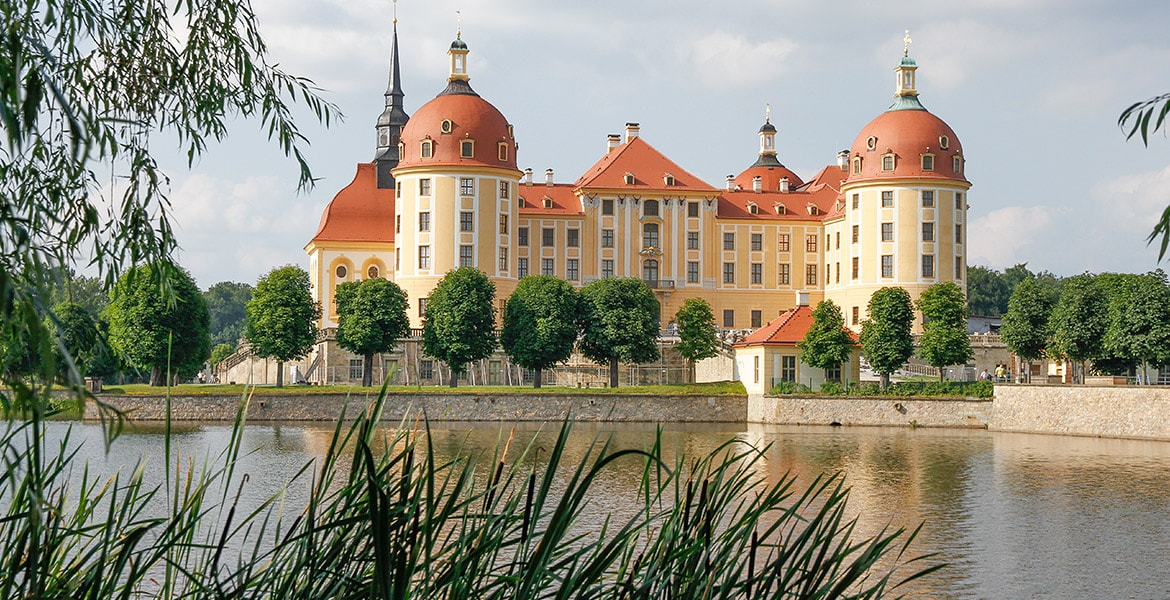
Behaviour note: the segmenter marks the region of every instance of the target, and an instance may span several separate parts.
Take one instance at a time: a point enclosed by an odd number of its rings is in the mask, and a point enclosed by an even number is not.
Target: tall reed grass
[[[25,421],[11,422],[0,440],[6,465],[0,477],[0,597],[94,599],[132,598],[431,599],[634,599],[879,598],[899,593],[904,584],[940,568],[928,557],[912,557],[907,550],[917,531],[891,530],[859,539],[846,509],[848,492],[839,476],[824,476],[801,488],[791,474],[771,483],[759,475],[764,450],[734,441],[705,456],[665,460],[661,440],[644,450],[617,449],[598,439],[584,458],[572,463],[564,457],[571,423],[566,420],[548,452],[502,443],[492,456],[471,454],[443,460],[432,451],[426,423],[386,430],[379,424],[385,393],[348,424],[339,421],[324,459],[304,467],[291,483],[307,488],[307,499],[293,503],[291,494],[279,494],[245,512],[237,500],[249,477],[235,473],[248,404],[243,399],[230,442],[219,461],[184,460],[167,442],[165,482],[145,481],[143,468],[101,479],[91,474],[76,444],[46,442],[43,414],[34,410]],[[580,516],[598,490],[594,484],[609,468],[632,461],[639,466],[638,501],[630,516],[584,524]]]

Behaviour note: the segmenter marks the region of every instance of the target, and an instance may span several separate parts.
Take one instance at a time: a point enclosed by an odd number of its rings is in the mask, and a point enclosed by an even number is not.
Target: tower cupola
[[[385,95],[385,108],[376,121],[376,146],[375,161],[377,165],[378,188],[385,189],[394,187],[394,180],[389,171],[397,166],[400,159],[399,152],[400,133],[410,118],[403,108],[404,95],[401,85],[397,29],[397,19],[395,14],[393,21],[393,34],[390,57],[389,79]]]
[[[916,89],[916,74],[917,66],[915,61],[908,56],[909,46],[912,40],[907,29],[904,39],[904,55],[895,69],[896,77],[896,90],[894,96],[895,100],[888,110],[926,110],[918,98],[918,93]]]
[[[469,50],[467,45],[461,38],[461,25],[457,30],[457,35],[455,40],[451,44],[448,53],[450,60],[450,65],[449,82],[461,81],[465,82],[469,81],[469,77],[467,69],[467,57]]]

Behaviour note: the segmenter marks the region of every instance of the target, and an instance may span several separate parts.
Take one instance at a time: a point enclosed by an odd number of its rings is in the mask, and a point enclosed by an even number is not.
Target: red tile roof
[[[792,186],[787,194],[777,191],[778,186],[770,187],[770,182],[765,183],[764,191],[755,192],[750,188],[723,192],[719,199],[718,218],[734,219],[791,220],[810,220],[819,221],[833,214],[838,207],[840,182],[845,173],[836,166],[831,165],[824,168],[810,181],[799,187]],[[777,207],[782,203],[785,209],[784,214],[777,214]],[[752,215],[750,208],[751,203],[756,203],[757,213]],[[761,168],[754,168],[744,172],[748,173]],[[810,213],[809,206],[817,209]],[[779,174],[773,177],[778,182]]]
[[[802,341],[813,323],[813,311],[808,305],[799,305],[788,310],[762,327],[758,329],[733,346],[738,347],[776,345],[793,346],[798,342]],[[856,344],[858,340],[856,335],[850,331],[850,335]]]
[[[377,189],[377,176],[375,163],[359,163],[353,181],[336,194],[323,213],[318,230],[312,241],[379,242],[391,243],[395,240],[393,230],[395,189]]]
[[[666,193],[689,192],[717,192],[718,190],[687,171],[672,161],[640,137],[636,137],[610,151],[591,167],[575,182],[575,186],[585,188],[627,189],[643,191],[654,190]],[[667,175],[674,176],[674,185],[668,186],[664,180]],[[627,184],[625,177],[627,173],[634,175],[634,184]]]
[[[519,197],[524,200],[524,205],[519,209],[520,215],[583,215],[583,209],[579,198],[574,192],[574,186],[569,184],[556,184],[549,186],[545,183],[535,183],[531,184],[521,183],[518,187]],[[551,200],[551,206],[546,209],[544,201],[545,197]]]

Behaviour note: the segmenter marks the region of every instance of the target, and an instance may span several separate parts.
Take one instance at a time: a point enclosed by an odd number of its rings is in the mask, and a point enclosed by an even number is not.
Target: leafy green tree
[[[153,149],[180,146],[190,165],[227,136],[228,126],[242,118],[256,118],[272,142],[300,164],[300,186],[310,187],[314,179],[301,152],[307,141],[292,116],[294,103],[304,103],[318,120],[329,123],[337,109],[320,99],[312,82],[283,72],[270,57],[249,2],[239,0],[205,3],[45,1],[0,3],[5,44],[0,56],[0,132],[4,149],[0,154],[0,193],[5,215],[0,221],[0,239],[7,240],[0,253],[0,337],[33,327],[45,333],[51,307],[64,299],[51,296],[53,276],[81,259],[94,268],[107,288],[131,265],[167,262],[175,245],[166,190],[170,180],[161,168]],[[122,184],[115,193],[101,190],[114,174]],[[23,314],[35,315],[35,319],[17,320]]]
[[[699,298],[687,298],[676,314],[675,319],[680,340],[675,349],[687,360],[688,378],[692,383],[695,379],[695,365],[697,361],[716,356],[721,346],[713,312],[709,303]]]
[[[797,347],[801,352],[800,357],[803,362],[811,366],[823,369],[832,369],[849,362],[855,344],[852,334],[847,330],[844,315],[838,306],[830,300],[824,300],[819,303],[813,311],[813,322],[802,341],[797,343]]]
[[[1167,124],[1167,117],[1170,112],[1170,93],[1139,102],[1133,104],[1123,111],[1118,120],[1118,125],[1124,129],[1128,128],[1126,138],[1131,139],[1139,133],[1144,145],[1148,147],[1149,143],[1149,134],[1165,128]],[[1147,243],[1153,243],[1161,238],[1159,246],[1159,261],[1165,257],[1170,244],[1170,204],[1163,211],[1153,230],[1147,239]]]
[[[73,362],[78,375],[82,377],[104,377],[114,374],[117,369],[117,363],[108,345],[107,332],[109,326],[93,316],[88,308],[80,304],[64,303],[54,307],[53,312],[55,319],[51,324],[50,330],[61,345],[57,350],[56,358],[58,371],[63,381],[69,381],[69,361]]]
[[[246,305],[252,295],[252,286],[244,283],[230,282],[226,281],[214,284],[203,293],[208,305],[211,322],[211,336],[213,345],[228,344],[234,348],[244,336],[246,324]]]
[[[449,386],[457,388],[459,376],[465,372],[467,364],[490,356],[497,346],[493,306],[495,297],[495,286],[483,272],[473,267],[462,267],[447,273],[434,289],[427,302],[423,323],[423,344],[426,353],[446,363],[453,370]]]
[[[1046,290],[1037,278],[1031,277],[1020,282],[1012,294],[1007,312],[1003,317],[1000,332],[1002,339],[1010,351],[1024,361],[1029,362],[1040,359],[1044,354],[1048,338],[1048,323],[1055,297]]]
[[[534,275],[523,277],[506,303],[500,339],[501,345],[511,361],[523,367],[535,371],[534,388],[541,388],[543,370],[566,360],[570,357],[578,336],[581,300],[575,289],[566,281],[554,276]]]
[[[276,387],[283,387],[284,362],[304,357],[310,352],[318,337],[318,321],[321,309],[319,303],[312,299],[308,272],[298,266],[287,265],[272,270],[259,280],[250,300],[246,304],[246,321],[245,334],[255,356],[275,358],[277,362]]]
[[[1104,338],[1105,353],[1111,356],[1124,357],[1142,366],[1144,371],[1150,365],[1160,365],[1170,363],[1170,292],[1164,271],[1159,270],[1145,275],[1128,275],[1118,281],[1109,292],[1109,322]]]
[[[940,381],[944,380],[944,367],[952,365],[964,364],[973,357],[967,330],[967,304],[962,289],[952,281],[945,281],[930,286],[922,292],[916,306],[923,314],[923,334],[920,340],[919,351],[921,358],[939,370]]]
[[[868,306],[868,318],[863,321],[860,338],[863,352],[872,368],[880,375],[880,384],[883,390],[888,387],[890,375],[904,364],[911,356],[914,350],[911,332],[914,319],[914,312],[911,298],[904,288],[897,287],[886,287],[878,290],[871,296]]]
[[[209,363],[212,365],[216,365],[235,353],[235,349],[231,344],[223,343],[213,346]]]
[[[1054,358],[1080,363],[1101,355],[1104,335],[1108,324],[1108,303],[1104,293],[1094,276],[1086,274],[1065,279],[1060,296],[1053,309],[1049,321],[1050,335],[1046,353]]]
[[[583,334],[578,346],[584,356],[600,364],[610,366],[610,387],[618,387],[618,361],[638,363],[650,362],[659,358],[658,339],[660,305],[651,289],[639,278],[606,278],[591,282],[582,288],[581,293],[584,303]]]
[[[338,286],[336,296],[338,316],[336,339],[340,346],[363,357],[363,370],[362,385],[367,387],[372,385],[374,354],[392,352],[400,338],[408,337],[410,330],[410,323],[407,314],[407,294],[395,283],[383,278],[373,278],[358,282],[347,282]]]
[[[980,266],[970,266],[967,271],[968,308],[971,315],[986,316],[992,317],[1001,315],[1001,306],[1006,306],[1011,293],[1001,273],[996,270]]]
[[[102,280],[96,277],[78,275],[70,269],[66,269],[60,280],[53,285],[51,297],[54,306],[74,305],[83,308],[96,320],[102,313],[109,300],[109,295]]]
[[[210,355],[209,317],[205,301],[188,273],[177,266],[161,263],[137,268],[126,273],[113,288],[106,312],[110,324],[109,335],[110,346],[129,360],[132,366],[150,369],[150,383],[154,386],[162,385],[176,377],[190,377],[196,373]]]

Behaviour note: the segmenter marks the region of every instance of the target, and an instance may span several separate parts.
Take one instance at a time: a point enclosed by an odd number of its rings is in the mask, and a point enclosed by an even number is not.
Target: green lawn
[[[745,395],[746,391],[741,382],[716,382],[712,383],[641,386],[610,388],[586,388],[545,386],[540,389],[512,386],[461,386],[455,389],[445,386],[392,386],[388,388],[388,393],[433,394],[449,394],[453,392],[467,394],[554,395],[572,394],[589,395],[620,394],[653,395],[693,395],[706,396]],[[280,388],[272,386],[254,386],[218,384],[182,384],[169,389],[171,395],[241,395],[247,392],[256,395],[366,394],[379,392],[381,387],[341,386],[315,386],[291,385]],[[103,394],[164,395],[168,388],[154,387],[143,384],[108,386],[103,389]]]

